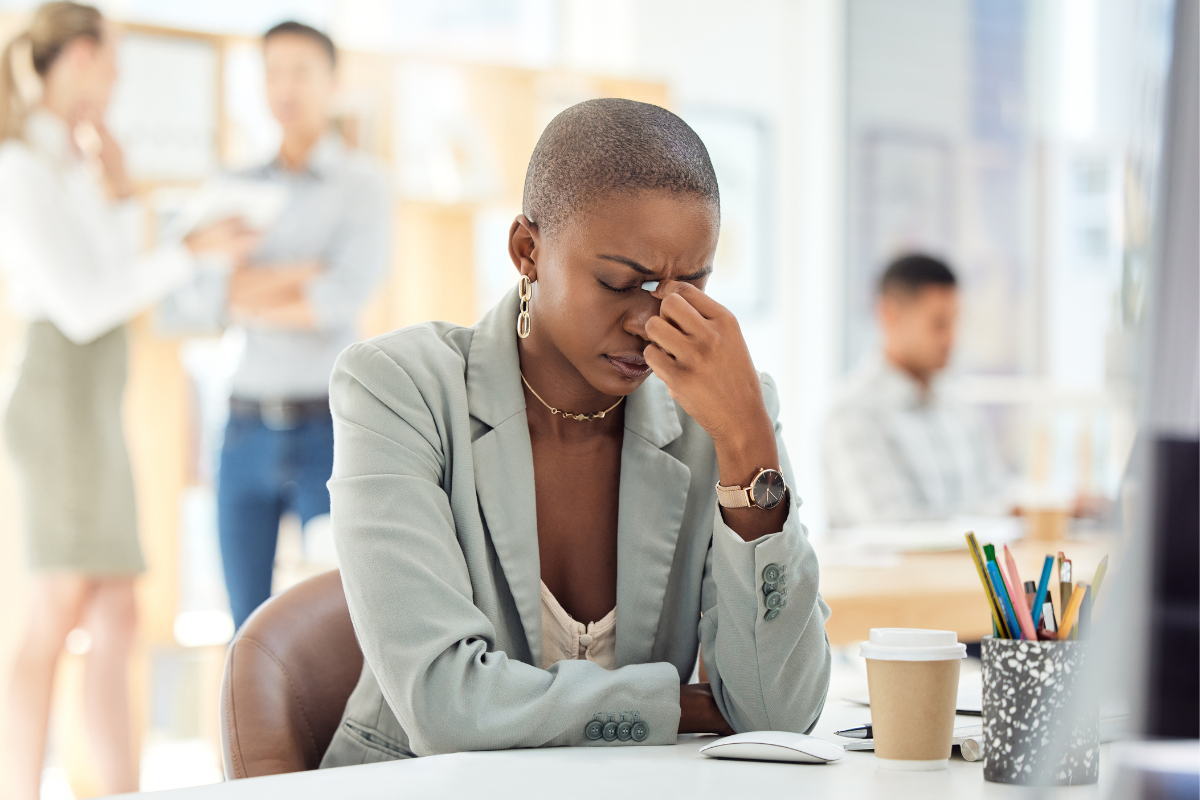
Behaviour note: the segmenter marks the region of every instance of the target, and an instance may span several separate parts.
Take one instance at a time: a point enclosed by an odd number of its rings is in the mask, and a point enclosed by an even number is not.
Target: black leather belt
[[[306,421],[330,417],[330,411],[328,398],[295,401],[285,400],[252,400],[233,397],[230,401],[230,416],[259,419],[267,427],[274,430],[285,430],[293,428]]]

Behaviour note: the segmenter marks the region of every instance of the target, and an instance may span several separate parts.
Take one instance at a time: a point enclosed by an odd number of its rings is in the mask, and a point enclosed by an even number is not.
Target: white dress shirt
[[[927,391],[910,375],[880,358],[871,358],[856,370],[827,418],[823,442],[825,484],[830,526],[842,527],[866,523],[947,517],[959,514],[999,514],[1008,511],[1008,479],[991,434],[972,409],[957,401],[941,379],[935,379]]]
[[[189,279],[195,262],[185,246],[177,244],[139,256],[141,210],[134,201],[111,202],[72,144],[70,129],[64,121],[44,110],[35,110],[28,119],[24,139],[11,139],[0,144],[0,267],[4,271],[13,312],[27,321],[48,320],[75,344],[86,344],[134,316]]]

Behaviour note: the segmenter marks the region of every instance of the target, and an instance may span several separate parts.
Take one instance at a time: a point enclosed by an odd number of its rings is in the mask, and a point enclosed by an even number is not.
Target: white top
[[[180,243],[139,256],[141,210],[134,201],[112,203],[74,146],[67,123],[48,112],[38,109],[29,116],[23,140],[11,139],[0,144],[0,264],[8,285],[12,311],[27,321],[48,320],[77,345],[87,343],[118,326],[189,279],[195,261]]]
[[[561,606],[547,586],[541,582],[542,615],[542,668],[547,669],[553,664],[563,660],[587,660],[598,664],[608,670],[615,669],[615,623],[616,611],[615,607],[600,620],[585,625],[571,617]]]
[[[927,391],[912,377],[881,358],[871,358],[857,370],[829,414],[824,431],[823,452],[826,494],[831,527],[843,527],[871,523],[940,518],[966,514],[1003,514],[1009,510],[1009,480],[991,434],[972,409],[957,400],[942,379],[935,379]]]

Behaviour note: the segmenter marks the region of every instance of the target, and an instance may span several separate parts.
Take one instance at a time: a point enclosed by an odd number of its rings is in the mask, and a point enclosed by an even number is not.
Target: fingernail
[[[656,290],[659,285],[659,281],[646,281],[641,284],[642,289],[648,292],[652,292]]]

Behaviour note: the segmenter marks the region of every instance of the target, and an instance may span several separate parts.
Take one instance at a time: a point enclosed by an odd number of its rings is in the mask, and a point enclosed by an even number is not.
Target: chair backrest
[[[229,647],[223,680],[221,704],[222,759],[226,780],[316,769],[340,722],[347,701],[361,674],[363,659],[352,625],[338,570],[305,580],[263,604],[244,624]]]

